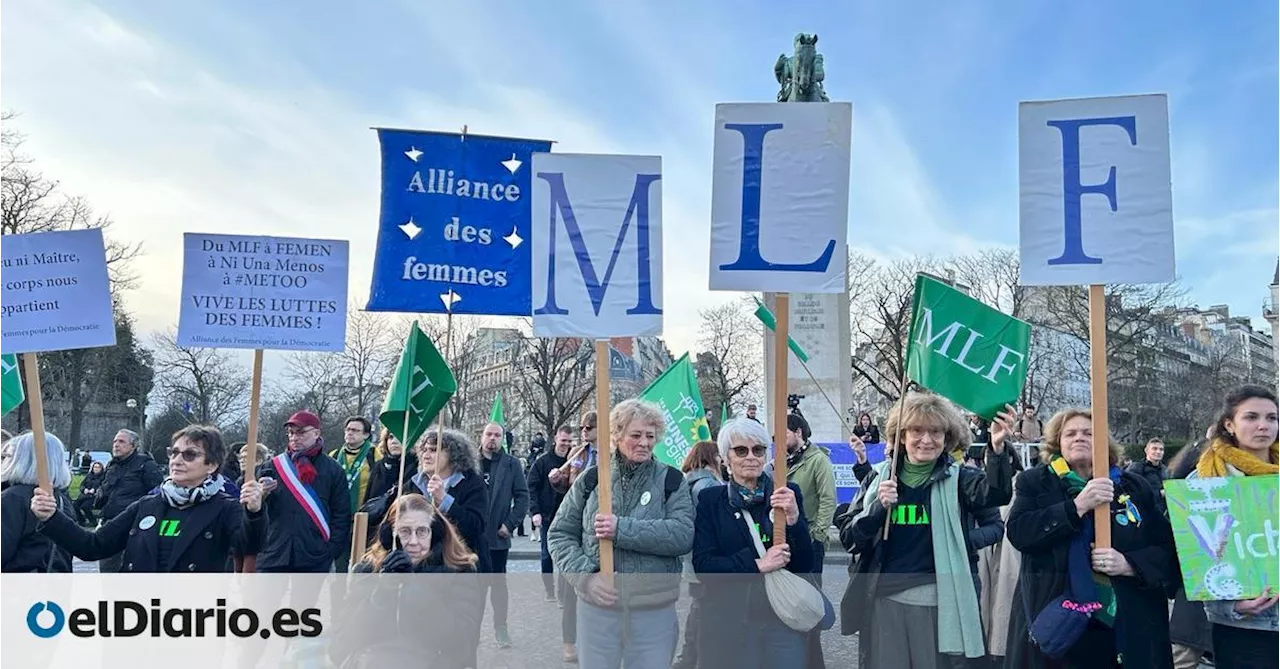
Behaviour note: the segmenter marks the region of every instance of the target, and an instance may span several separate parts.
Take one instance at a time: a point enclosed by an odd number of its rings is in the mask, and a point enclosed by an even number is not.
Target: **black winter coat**
[[[1147,482],[1149,487],[1153,490],[1158,501],[1164,500],[1160,493],[1163,489],[1163,481],[1168,478],[1168,468],[1165,464],[1153,465],[1144,458],[1141,460],[1130,465],[1126,470],[1127,471],[1143,478]]]
[[[473,665],[485,608],[483,580],[475,572],[455,570],[443,565],[441,540],[442,531],[433,531],[433,552],[409,574],[374,574],[371,563],[363,562],[355,565],[344,604],[340,609],[337,631],[329,648],[330,659],[341,669],[385,669],[398,666],[423,667],[427,669],[460,669]]]
[[[26,573],[37,572],[68,573],[72,571],[72,557],[69,551],[55,546],[53,542],[38,532],[39,522],[29,508],[35,486],[24,484],[13,484],[5,487],[0,496],[2,555],[0,559],[0,571],[7,573]],[[72,503],[65,489],[55,490],[55,496],[58,501],[58,511],[54,516],[74,525],[75,521],[71,515]]]
[[[444,514],[454,525],[467,547],[479,557],[477,572],[490,573],[491,566],[490,546],[487,539],[489,506],[487,487],[478,471],[470,471],[452,488],[446,493],[454,499]],[[377,535],[377,529],[385,517],[395,492],[389,491],[378,498],[370,501],[361,510],[368,513],[369,538],[372,542]],[[421,488],[416,481],[406,482],[405,492],[420,494],[430,499],[430,494],[425,490],[426,478],[424,474],[417,479],[424,481]]]
[[[536,459],[531,467],[527,477],[527,484],[530,495],[529,514],[534,515],[541,514],[541,527],[545,529],[549,527],[566,495],[553,489],[548,479],[548,473],[554,469],[563,466],[567,458],[559,455],[553,450],[545,453]]]
[[[162,483],[165,477],[165,471],[150,456],[136,450],[124,459],[112,459],[106,467],[104,480],[94,503],[94,508],[101,510],[101,517],[105,521],[124,511],[128,506],[151,492]]]
[[[87,530],[64,516],[55,515],[41,525],[41,533],[82,560],[94,561],[123,552],[121,572],[150,573],[165,571],[172,573],[206,573],[227,571],[227,554],[233,549],[243,554],[253,554],[259,549],[266,531],[266,516],[263,512],[248,513],[238,500],[224,493],[187,509],[179,517],[161,494],[151,494],[139,500],[95,531]],[[181,525],[170,555],[171,564],[167,570],[160,564],[158,544],[163,520],[180,517]]]
[[[105,470],[101,472],[86,474],[82,480],[79,490],[80,496],[91,495],[96,495],[101,486],[105,480]]]
[[[836,519],[842,545],[856,555],[850,569],[850,580],[840,603],[841,617],[841,633],[846,636],[863,631],[861,638],[870,639],[872,593],[876,592],[884,559],[883,529],[886,512],[877,498],[878,477],[874,475],[864,482],[858,497],[845,514]],[[967,528],[966,541],[971,570],[977,580],[977,550],[974,539],[979,539],[980,520],[975,516],[982,510],[1007,504],[1012,494],[1012,466],[1010,449],[1006,448],[998,455],[988,451],[983,469],[962,466],[957,469],[961,527]],[[949,468],[953,461],[945,453],[937,461],[929,482],[931,487],[949,475]],[[869,666],[870,644],[860,644],[860,666]],[[856,522],[864,507],[869,505],[871,510],[868,516]]]
[[[352,521],[351,503],[345,473],[339,464],[322,452],[310,460],[317,474],[311,485],[329,524],[330,538],[327,543],[316,524],[282,482],[263,501],[268,521],[267,533],[262,548],[257,554],[257,570],[283,572],[326,572],[331,570],[334,560],[349,550]],[[275,470],[274,460],[269,460],[258,468],[258,478],[271,477],[280,482],[282,476]]]
[[[400,456],[385,455],[374,463],[371,472],[365,499],[363,503],[367,503],[382,496],[389,490],[397,485],[401,460]],[[403,482],[409,482],[417,472],[417,458],[411,457],[404,463],[405,467]],[[371,522],[371,527],[375,525]]]
[[[1063,481],[1045,464],[1025,471],[1018,477],[1016,498],[1008,516],[1006,530],[1009,541],[1023,556],[1011,613],[1005,667],[1009,669],[1050,669],[1069,665],[1099,669],[1113,666],[1109,657],[1095,657],[1082,643],[1066,658],[1071,664],[1060,664],[1041,654],[1028,637],[1029,622],[1051,601],[1066,591],[1068,550],[1070,542],[1086,521],[1079,516]],[[1168,620],[1168,603],[1181,581],[1171,528],[1144,478],[1124,471],[1115,495],[1129,494],[1142,516],[1141,523],[1121,525],[1113,519],[1125,506],[1112,502],[1112,546],[1126,557],[1136,573],[1133,577],[1112,577],[1116,601],[1116,652],[1123,657],[1124,666],[1159,669],[1172,667]]]
[[[509,550],[511,546],[511,536],[522,523],[528,511],[530,497],[525,476],[517,458],[506,453],[498,452],[490,463],[490,481],[487,485],[488,503],[486,510],[487,528],[486,540],[490,550]],[[499,528],[505,524],[509,533],[506,538],[499,536]]]

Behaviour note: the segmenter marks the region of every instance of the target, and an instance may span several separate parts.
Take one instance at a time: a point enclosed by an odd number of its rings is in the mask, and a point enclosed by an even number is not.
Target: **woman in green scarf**
[[[970,660],[986,656],[975,577],[978,559],[970,533],[977,510],[1006,504],[1012,493],[1012,462],[1005,444],[1014,418],[1011,406],[992,423],[991,441],[983,469],[962,466],[949,455],[970,445],[970,432],[958,409],[946,399],[930,393],[910,393],[891,410],[883,433],[897,463],[896,477],[890,475],[888,461],[876,464],[848,512],[837,520],[843,546],[856,556],[855,568],[841,603],[842,634],[860,633],[860,666],[923,669],[964,665]]]

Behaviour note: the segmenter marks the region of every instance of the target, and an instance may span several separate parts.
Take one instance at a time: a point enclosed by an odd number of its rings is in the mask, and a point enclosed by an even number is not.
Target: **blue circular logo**
[[[65,623],[65,615],[61,607],[52,601],[34,603],[29,609],[26,620],[29,630],[36,636],[40,638],[50,638],[61,632]],[[46,610],[52,617],[52,623],[47,626],[40,624],[40,614]]]

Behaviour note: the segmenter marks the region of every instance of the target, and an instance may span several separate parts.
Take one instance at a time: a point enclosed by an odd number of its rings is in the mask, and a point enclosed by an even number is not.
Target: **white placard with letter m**
[[[1162,283],[1174,280],[1175,270],[1168,108],[1167,97],[1161,94],[1019,103],[1020,281],[1023,285],[1082,285],[1116,283]]]
[[[540,337],[581,337],[599,339],[612,337],[661,335],[662,327],[661,157],[650,156],[535,153],[533,157],[532,229],[533,333]]]

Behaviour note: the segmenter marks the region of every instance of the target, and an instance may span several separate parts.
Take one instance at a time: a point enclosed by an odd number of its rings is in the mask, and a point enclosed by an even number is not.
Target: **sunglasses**
[[[732,453],[740,458],[752,455],[759,458],[767,456],[768,448],[762,445],[751,446],[752,447],[742,446],[735,446],[731,448]]]
[[[175,457],[181,457],[182,460],[189,463],[203,457],[204,455],[203,451],[196,449],[182,449],[174,447],[168,450],[168,458],[171,460]]]

